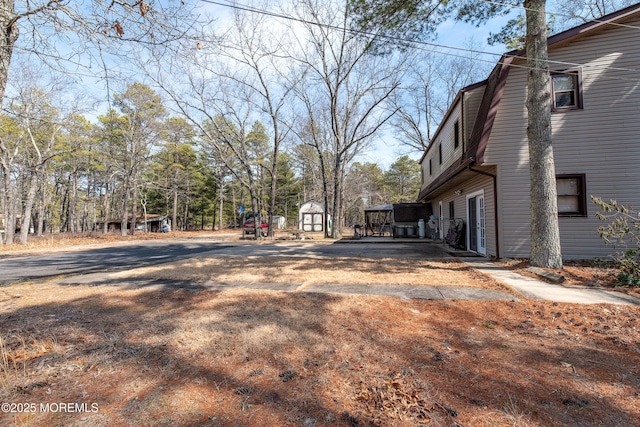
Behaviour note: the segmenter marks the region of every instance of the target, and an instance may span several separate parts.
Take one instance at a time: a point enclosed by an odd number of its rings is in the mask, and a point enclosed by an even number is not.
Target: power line
[[[633,29],[640,30],[640,27],[627,24],[618,23],[599,19],[591,19],[583,23],[594,22],[614,26]],[[507,4],[500,2],[492,0],[480,0],[485,3],[497,5],[505,7],[512,9],[518,9],[528,11],[537,11],[531,8],[527,8],[523,6],[519,6]],[[573,15],[560,13],[556,12],[545,12],[546,15],[551,16],[560,16],[571,19],[582,19],[581,17]]]
[[[456,51],[501,57],[503,54],[453,46],[430,42],[414,40],[406,40],[400,37],[376,34],[360,30],[340,27],[329,24],[325,24],[261,9],[244,5],[237,3],[224,3],[213,0],[200,0],[201,2],[229,8],[242,11],[273,17],[334,30],[345,31],[357,35],[366,36],[374,39],[381,38],[405,44],[418,45],[425,45],[433,48],[448,49]],[[584,64],[555,60],[548,60],[547,63],[575,67],[579,67],[609,71],[620,71],[636,73],[640,73],[640,70],[627,68],[613,67],[594,64]],[[458,57],[469,58],[464,56],[442,51],[419,48],[422,50],[438,54]],[[512,64],[511,66],[530,69],[536,69],[533,67],[516,65]],[[528,58],[522,54],[516,57],[526,60]],[[475,58],[475,60],[495,63],[495,61],[484,60]],[[501,5],[508,6],[502,3],[493,2]],[[491,0],[481,0],[483,1],[492,2]],[[634,27],[633,28],[640,29],[640,27]]]

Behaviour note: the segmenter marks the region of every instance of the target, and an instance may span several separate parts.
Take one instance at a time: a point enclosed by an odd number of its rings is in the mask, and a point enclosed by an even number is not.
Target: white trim
[[[443,232],[443,200],[441,200],[437,203],[439,204],[439,208],[438,215],[439,213],[438,222],[438,234],[440,239],[444,239]]]
[[[469,218],[469,200],[475,197],[481,196],[485,201],[485,193],[483,189],[477,191],[467,194],[465,200],[465,206],[467,227],[466,240],[466,246],[469,251],[470,249],[470,240],[471,228]],[[478,236],[477,243],[477,250],[475,252],[482,255],[486,255],[487,251],[486,238],[486,204],[484,211],[485,233],[485,244],[484,248],[482,248],[480,243],[481,239]],[[478,215],[481,213],[477,210],[476,214]],[[484,251],[485,252],[480,251],[481,247]]]

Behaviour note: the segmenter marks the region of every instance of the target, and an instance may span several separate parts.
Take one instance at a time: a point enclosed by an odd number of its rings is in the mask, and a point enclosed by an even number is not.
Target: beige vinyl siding
[[[465,184],[464,193],[460,196],[462,199],[463,208],[462,212],[464,216],[466,227],[466,233],[468,237],[469,227],[467,223],[467,213],[466,198],[465,194],[470,194],[480,190],[484,190],[485,215],[486,256],[490,257],[496,257],[495,232],[495,217],[493,179],[485,175],[475,173]]]
[[[422,188],[426,187],[461,156],[463,144],[462,139],[462,134],[460,135],[461,141],[457,149],[454,148],[454,126],[461,116],[461,106],[459,102],[452,111],[445,122],[441,124],[438,130],[436,138],[432,141],[425,157],[422,162],[423,177]],[[442,165],[439,161],[439,151],[438,146],[440,143],[442,147]],[[432,169],[432,175],[429,174],[429,159],[431,159]]]
[[[493,182],[492,178],[485,175],[469,172],[465,172],[468,177],[460,187],[463,191],[460,195],[455,195],[455,189],[451,189],[435,195],[430,199],[436,216],[438,212],[438,202],[442,200],[443,204],[443,220],[442,229],[444,238],[448,232],[450,220],[449,213],[449,202],[454,201],[455,217],[463,219],[465,223],[465,235],[468,243],[468,237],[469,229],[467,221],[467,213],[466,196],[480,190],[484,190],[485,210],[485,231],[487,251],[487,256],[495,256],[496,252],[495,239],[495,219]]]
[[[462,152],[462,142],[457,150],[454,147],[454,127],[461,117],[461,103],[458,103],[445,122],[441,125],[441,129],[435,142],[436,145],[431,149],[434,160],[435,177],[452,165],[455,161],[459,159]],[[442,148],[442,164],[439,164],[438,159],[438,144],[441,144]]]
[[[563,217],[559,218],[563,258],[570,259],[604,257],[612,253],[612,249],[603,244],[596,231],[602,223],[595,218],[596,207],[589,199],[589,194],[608,199],[612,198],[640,209],[640,119],[640,96],[637,73],[613,70],[612,68],[637,68],[640,58],[640,45],[637,41],[637,30],[618,27],[610,27],[604,31],[557,49],[550,49],[550,60],[582,64],[584,109],[552,114],[554,154],[557,174],[586,174],[587,217]],[[511,68],[485,156],[485,163],[498,165],[499,213],[502,257],[529,257],[529,171],[526,132],[526,69]],[[559,70],[575,67],[552,63],[552,69]],[[640,21],[630,25],[640,25]]]
[[[434,163],[437,163],[437,159],[432,159],[431,162],[433,165],[432,170],[434,174],[430,175],[429,170],[429,161],[433,156],[433,151],[429,151],[427,155],[422,161],[421,168],[422,166],[422,182],[421,189],[426,187],[428,185],[437,177],[436,166]],[[436,151],[436,157],[437,155],[437,149]]]
[[[468,141],[471,135],[473,128],[486,86],[483,86],[464,93],[464,126],[463,124],[464,134],[462,137],[465,142]]]

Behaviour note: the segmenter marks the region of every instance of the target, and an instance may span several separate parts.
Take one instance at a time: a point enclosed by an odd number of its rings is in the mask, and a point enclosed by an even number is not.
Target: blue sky
[[[438,29],[438,39],[433,42],[445,46],[465,48],[472,39],[477,51],[488,52],[480,57],[489,64],[495,64],[503,53],[507,51],[505,45],[490,45],[486,42],[490,32],[496,32],[512,17],[518,14],[515,11],[507,17],[494,18],[485,25],[479,27],[461,22],[449,20],[440,25]],[[388,168],[391,163],[401,155],[406,154],[418,161],[422,153],[415,152],[409,152],[407,148],[402,145],[388,132],[383,135],[365,152],[355,159],[361,162],[375,162],[384,169]],[[443,48],[438,48],[437,51],[448,51]],[[453,53],[459,54],[461,53],[451,49]]]
[[[459,47],[466,47],[471,38],[479,51],[493,52],[499,55],[485,55],[484,58],[494,64],[505,50],[504,46],[490,46],[485,43],[490,30],[497,31],[507,19],[503,17],[494,19],[486,25],[479,27],[450,20],[444,23],[438,29],[439,38],[434,42],[444,46]],[[406,154],[406,149],[401,148],[395,139],[388,133],[381,137],[371,149],[361,155],[357,160],[363,162],[375,162],[386,168],[401,154]],[[78,85],[81,93],[92,94],[97,98],[104,100],[97,108],[90,108],[87,113],[87,117],[93,121],[97,115],[102,114],[106,111],[108,104],[104,101],[107,97],[106,88],[106,83],[102,78],[83,77]],[[218,18],[217,23],[222,27],[231,14],[232,8],[216,5],[201,3],[206,12]],[[112,80],[110,89],[112,94],[121,92],[126,88]],[[96,64],[92,71],[99,75],[103,70],[98,69],[100,64]],[[113,63],[113,67],[117,69],[124,69],[126,65]],[[20,73],[19,67],[14,67],[18,63],[14,63],[13,72]],[[420,153],[414,153],[413,158],[419,158]],[[438,47],[438,51],[446,51],[446,48]]]

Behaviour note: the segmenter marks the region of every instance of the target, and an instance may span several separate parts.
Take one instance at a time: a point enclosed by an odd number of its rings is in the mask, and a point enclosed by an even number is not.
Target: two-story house
[[[551,93],[553,143],[562,251],[564,259],[585,259],[608,256],[615,251],[598,237],[597,228],[604,224],[595,217],[598,208],[590,199],[591,195],[640,208],[640,3],[617,12],[550,37],[548,41]],[[441,235],[445,235],[453,218],[461,218],[465,223],[466,249],[486,256],[528,258],[530,246],[530,187],[526,100],[527,90],[527,71],[525,51],[514,51],[504,55],[486,80],[464,88],[458,93],[421,159],[422,185],[418,201],[431,204],[440,221]]]

